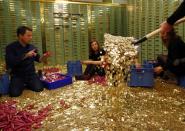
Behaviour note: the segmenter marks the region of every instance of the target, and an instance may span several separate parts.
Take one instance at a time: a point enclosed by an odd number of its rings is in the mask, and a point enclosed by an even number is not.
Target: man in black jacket
[[[167,32],[171,30],[172,30],[173,26],[174,23],[178,20],[184,16],[185,16],[185,0],[183,0],[183,2],[181,4],[171,16],[167,18],[166,22],[162,23],[161,25],[161,29],[163,32]]]
[[[22,26],[17,29],[17,34],[18,40],[13,42],[6,47],[6,55],[5,55],[7,70],[11,71],[10,72],[11,79],[10,84],[10,90],[9,92],[11,97],[16,97],[21,95],[23,91],[25,86],[34,91],[38,92],[43,90],[43,88],[38,76],[37,75],[35,71],[34,61],[40,62],[46,60],[48,56],[47,55],[43,55],[41,58],[37,51],[36,47],[29,43],[32,39],[32,29],[28,27],[24,26]]]
[[[182,39],[178,36],[176,34],[173,28],[172,27],[171,31],[167,32],[168,33],[161,32],[161,38],[165,47],[167,48],[168,52],[167,56],[162,55],[162,57],[158,57],[158,60],[159,66],[156,67],[155,66],[154,71],[156,74],[160,74],[162,72],[167,70],[174,74],[174,75],[178,77],[183,76],[185,75],[185,62],[183,61],[185,57],[185,44]]]

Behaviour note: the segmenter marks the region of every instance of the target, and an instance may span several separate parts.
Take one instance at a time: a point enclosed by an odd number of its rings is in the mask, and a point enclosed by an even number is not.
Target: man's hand
[[[47,60],[49,56],[50,58],[51,54],[48,50],[46,53],[45,52],[41,58],[40,56],[40,62],[44,62],[42,63],[47,64]]]
[[[38,54],[34,51],[36,51],[36,49],[34,49],[25,54],[24,58],[23,59],[34,57]]]
[[[160,66],[154,68],[154,72],[157,74],[160,74],[163,70],[164,69]]]
[[[43,56],[48,58],[49,57],[51,56],[51,52],[48,51],[44,53]]]

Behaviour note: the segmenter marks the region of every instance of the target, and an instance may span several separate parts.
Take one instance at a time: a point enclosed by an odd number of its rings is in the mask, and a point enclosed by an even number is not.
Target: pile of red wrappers
[[[21,131],[30,131],[34,128],[36,129],[41,127],[42,124],[41,123],[48,115],[52,108],[51,105],[46,106],[46,107],[39,110],[35,113],[31,112],[31,108],[32,110],[34,107],[34,105],[28,105],[24,108],[22,110],[18,110],[16,106],[17,101],[6,101],[8,102],[4,102],[0,103],[0,129],[2,129],[4,131],[14,131],[12,130]]]

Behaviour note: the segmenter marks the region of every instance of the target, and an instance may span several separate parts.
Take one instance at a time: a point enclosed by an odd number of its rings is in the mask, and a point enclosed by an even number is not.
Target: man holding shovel
[[[184,52],[185,48],[185,44],[181,39],[180,37],[176,35],[174,30],[173,26],[177,20],[181,19],[184,15],[185,17],[185,0],[183,0],[183,2],[181,4],[171,16],[167,18],[167,20],[161,24],[160,30],[161,38],[164,44],[168,50],[168,55],[166,56],[162,55],[159,57],[158,58],[158,62],[162,64],[154,69],[155,73],[159,74],[160,73],[165,70],[163,69],[165,68],[179,77],[185,75],[185,54]]]

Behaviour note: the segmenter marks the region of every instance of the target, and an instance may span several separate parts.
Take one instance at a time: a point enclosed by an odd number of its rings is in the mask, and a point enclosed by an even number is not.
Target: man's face
[[[28,44],[32,39],[32,31],[26,30],[25,34],[23,35],[20,34],[19,37],[20,41],[25,44]]]
[[[167,34],[170,32],[161,31],[160,33],[161,39],[166,41],[167,40],[169,39],[169,35]]]

